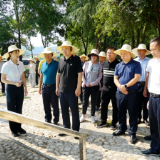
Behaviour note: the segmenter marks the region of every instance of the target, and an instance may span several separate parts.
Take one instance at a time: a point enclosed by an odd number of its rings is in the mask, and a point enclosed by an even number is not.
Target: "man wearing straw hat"
[[[131,51],[131,46],[127,44],[124,44],[121,49],[115,51],[114,53],[115,53],[121,56],[122,62],[116,65],[114,77],[114,81],[117,87],[116,98],[117,99],[118,115],[119,127],[118,131],[114,132],[112,136],[118,136],[126,133],[127,128],[126,121],[126,115],[128,109],[129,116],[129,120],[130,126],[129,133],[131,141],[132,145],[133,144],[137,141],[136,136],[137,126],[138,106],[137,102],[138,100],[137,91],[138,93],[138,83],[137,83],[141,75],[141,66],[139,62],[133,60],[134,56],[134,55]]]
[[[143,121],[148,127],[149,123],[147,119],[149,118],[148,117],[147,103],[149,99],[149,94],[148,92],[147,94],[148,96],[146,97],[143,96],[143,92],[145,84],[146,77],[147,73],[146,70],[148,63],[150,59],[151,58],[149,58],[145,56],[150,54],[150,50],[149,52],[146,48],[146,45],[144,44],[139,44],[138,48],[133,49],[132,51],[137,58],[133,59],[139,62],[141,64],[142,72],[141,76],[138,82],[138,93],[139,103],[138,108],[139,106],[138,110],[139,108],[138,115],[138,120],[137,118],[138,123],[142,123],[141,122],[142,115],[141,114],[143,108]]]
[[[101,64],[102,66],[103,64],[104,63],[106,59],[106,55],[104,51],[101,51],[99,54],[99,61]],[[97,97],[96,107],[96,111],[98,111],[100,107],[101,100],[100,96],[101,98],[101,90],[99,90]],[[103,84],[103,76],[102,74],[102,78],[100,82],[102,88]]]
[[[42,94],[44,108],[45,114],[45,121],[49,123],[51,123],[52,116],[51,112],[51,108],[50,104],[52,105],[53,109],[53,116],[54,114],[53,124],[57,125],[57,124],[59,120],[59,112],[58,97],[55,92],[56,90],[56,77],[58,66],[58,62],[52,59],[54,53],[50,47],[46,47],[43,52],[39,55],[40,57],[45,58],[46,61],[42,64],[41,68],[39,84],[39,94]],[[43,86],[42,84],[43,81]]]
[[[2,62],[2,56],[0,54],[0,80],[2,88],[2,95],[5,95],[5,82],[4,84],[1,80],[1,72],[2,64],[3,66],[4,62]]]
[[[36,85],[38,85],[38,77],[39,79],[38,67],[40,62],[38,56],[34,56],[35,61],[36,65]]]
[[[63,53],[64,57],[65,58],[60,60],[57,74],[56,79],[56,94],[60,96],[60,100],[62,112],[63,124],[64,128],[69,128],[70,130],[70,126],[69,107],[70,107],[72,114],[72,129],[76,131],[79,131],[80,125],[79,117],[78,102],[78,97],[81,93],[82,73],[82,68],[80,59],[75,56],[74,58],[73,53],[76,53],[78,49],[71,44],[72,43],[68,41],[64,41],[62,45],[56,48],[60,53]],[[65,136],[65,134],[58,134],[61,136]]]

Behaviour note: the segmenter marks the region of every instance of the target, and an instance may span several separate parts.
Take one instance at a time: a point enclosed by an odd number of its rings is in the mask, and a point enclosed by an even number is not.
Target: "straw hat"
[[[7,53],[17,50],[19,50],[19,55],[21,55],[26,51],[24,49],[20,49],[15,46],[16,45],[12,45],[8,47],[8,52],[3,55],[3,58],[7,59],[9,56],[9,54]]]
[[[81,58],[85,57],[85,60],[88,60],[88,57],[84,54],[79,57]]]
[[[79,50],[79,49],[72,45],[71,42],[67,41],[64,41],[61,46],[56,47],[56,50],[60,52],[60,53],[64,53],[62,51],[62,47],[64,46],[68,46],[72,47],[72,52],[71,53],[73,54],[78,52]]]
[[[33,57],[35,58],[40,58],[37,56],[37,55]]]
[[[105,57],[106,59],[106,53],[103,51],[102,50],[99,54],[100,57]]]
[[[135,58],[135,55],[132,53],[131,46],[127,44],[124,44],[121,49],[119,49],[113,52],[121,56],[120,51],[124,50],[125,51],[130,52],[132,54],[132,58]]]
[[[45,50],[39,54],[40,59],[41,58],[45,58],[44,55],[44,54],[48,54],[53,53],[53,57],[54,56],[57,54],[53,52],[52,49],[53,48],[47,47],[43,49]]]
[[[146,50],[147,51],[146,54],[147,55],[151,54],[150,53],[149,49],[148,51],[145,44],[139,44],[138,48],[134,48],[132,51],[135,56],[138,56],[138,49],[142,50]]]
[[[92,49],[91,53],[87,56],[89,57],[90,59],[91,55],[95,55],[99,57],[99,53],[98,49]]]

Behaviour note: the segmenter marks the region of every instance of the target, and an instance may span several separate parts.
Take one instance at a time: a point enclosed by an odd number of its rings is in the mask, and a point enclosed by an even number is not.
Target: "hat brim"
[[[115,53],[120,56],[121,56],[120,51],[126,51],[132,54],[132,56],[130,57],[135,58],[135,55],[131,52],[128,50],[123,49],[119,49],[113,52]]]
[[[141,48],[134,48],[132,51],[132,53],[136,56],[134,57],[138,56],[138,49],[139,49]],[[142,50],[147,50],[146,54],[144,55],[148,55],[151,54],[149,50],[145,49],[141,49]]]
[[[106,56],[100,55],[99,56],[99,57],[103,57],[106,58]]]
[[[21,51],[19,52],[19,56],[23,54],[25,51],[24,49],[20,49],[18,48],[9,52],[12,52],[16,50],[17,50]],[[10,57],[9,56],[8,52],[6,53],[5,53],[2,57],[6,59]]]
[[[86,58],[87,61],[88,59],[88,57],[86,56],[80,56],[80,58]]]
[[[53,53],[53,56],[56,56],[57,54],[53,52],[49,51],[47,52],[43,53],[45,52],[43,52],[39,54],[39,58],[45,58],[44,55],[44,54],[48,54]]]
[[[71,53],[73,54],[78,52],[80,50],[74,46],[70,45],[64,45],[67,46],[72,47],[72,52]],[[55,48],[57,49],[56,50],[60,52],[60,53],[64,53],[62,51],[62,47],[65,47],[63,46],[59,46]]]
[[[88,56],[89,58],[93,55],[97,56],[99,59],[99,55],[95,53],[90,53]]]

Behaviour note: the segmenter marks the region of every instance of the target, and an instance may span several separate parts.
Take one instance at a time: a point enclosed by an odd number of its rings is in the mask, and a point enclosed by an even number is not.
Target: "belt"
[[[141,81],[137,83],[140,85],[145,85],[145,81]]]
[[[149,93],[153,96],[152,97],[156,98],[160,98],[160,95],[152,93]]]
[[[135,92],[137,90],[132,90],[127,92],[130,93],[128,94]],[[124,94],[120,91],[117,91],[122,94]]]
[[[54,84],[48,85],[44,84],[42,85],[47,86],[52,86],[56,84]]]
[[[111,88],[115,87],[117,86],[108,86],[106,87]]]

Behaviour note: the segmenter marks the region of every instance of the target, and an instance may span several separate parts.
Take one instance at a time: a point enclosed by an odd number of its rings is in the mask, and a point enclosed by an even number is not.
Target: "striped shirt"
[[[114,81],[114,74],[116,65],[120,62],[116,59],[112,62],[111,64],[108,60],[104,62],[102,66],[103,70],[103,85],[102,90],[107,90],[107,86],[115,86]]]

